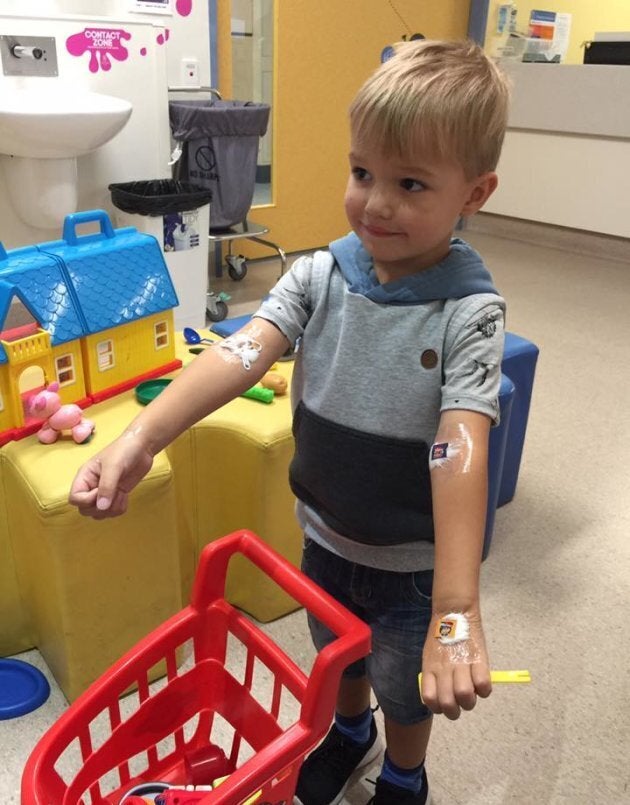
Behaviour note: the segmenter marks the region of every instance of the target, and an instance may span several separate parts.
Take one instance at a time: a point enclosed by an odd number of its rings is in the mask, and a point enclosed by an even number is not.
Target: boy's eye
[[[367,170],[363,168],[359,167],[353,167],[351,172],[355,179],[359,181],[363,181],[369,178],[369,174]]]
[[[411,178],[406,178],[401,180],[400,185],[405,190],[412,192],[417,192],[422,191],[426,189],[426,185],[419,181]]]

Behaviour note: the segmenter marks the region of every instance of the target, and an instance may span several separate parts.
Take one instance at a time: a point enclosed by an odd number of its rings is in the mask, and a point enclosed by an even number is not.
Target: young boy
[[[370,703],[372,690],[383,712],[387,747],[373,805],[423,805],[430,800],[424,762],[434,712],[454,719],[492,691],[479,605],[479,571],[486,510],[488,433],[498,414],[504,304],[478,254],[452,233],[458,220],[479,210],[497,186],[496,167],[506,126],[508,91],[505,79],[475,44],[422,41],[402,44],[362,87],[351,107],[351,170],[344,203],[353,233],[331,244],[330,250],[297,260],[243,331],[201,354],[119,437],[84,466],[73,483],[70,499],[83,513],[100,518],[124,512],[128,494],[148,470],[156,453],[184,430],[255,383],[282,354],[301,337],[293,377],[295,455],[289,474],[305,539],[303,570],[313,579],[370,624],[373,635],[372,655],[347,669],[340,688],[334,725],[321,745],[305,760],[296,796],[301,805],[338,804],[353,772],[376,757],[378,742]],[[317,648],[332,638],[320,623],[308,621]],[[416,677],[422,669],[422,702]]]

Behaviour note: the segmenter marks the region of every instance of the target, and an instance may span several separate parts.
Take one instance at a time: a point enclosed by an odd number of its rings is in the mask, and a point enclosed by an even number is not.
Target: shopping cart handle
[[[300,720],[303,726],[322,736],[327,728],[329,716],[321,716],[333,712],[338,687],[342,672],[351,663],[369,654],[371,647],[371,631],[367,624],[346,609],[252,532],[241,530],[207,545],[202,552],[193,588],[191,606],[201,611],[224,597],[225,581],[228,562],[236,552],[244,555],[280,587],[334,633],[338,638],[318,653],[312,668],[302,703]]]
[[[193,589],[191,603],[194,608],[203,609],[216,600],[224,597],[225,582],[229,560],[236,553],[242,554],[258,567],[274,582],[338,636],[351,633],[356,636],[365,633],[367,643],[366,654],[369,650],[370,631],[366,624],[338,603],[277,552],[250,531],[240,530],[209,544],[202,551]]]

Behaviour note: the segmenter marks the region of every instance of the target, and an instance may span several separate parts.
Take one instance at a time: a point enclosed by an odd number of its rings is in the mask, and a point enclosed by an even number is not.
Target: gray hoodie
[[[292,343],[301,338],[293,378],[294,432],[297,448],[290,470],[290,484],[298,500],[297,514],[306,535],[349,560],[389,570],[415,570],[433,567],[433,522],[428,457],[442,411],[455,408],[474,410],[497,420],[505,305],[479,255],[463,241],[454,237],[449,255],[437,265],[410,277],[380,285],[370,257],[354,233],[331,244],[330,249],[297,260],[255,314],[274,323]]]

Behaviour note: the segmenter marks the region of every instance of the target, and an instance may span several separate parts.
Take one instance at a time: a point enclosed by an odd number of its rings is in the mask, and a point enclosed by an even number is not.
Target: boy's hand
[[[466,613],[469,625],[469,638],[461,642],[445,645],[434,635],[441,616],[433,616],[423,651],[422,684],[422,700],[434,714],[443,714],[452,720],[459,718],[462,709],[473,710],[478,696],[485,698],[490,695],[492,689],[488,659],[480,616]]]
[[[97,454],[80,468],[72,484],[69,496],[69,503],[77,507],[80,513],[98,520],[123,514],[127,509],[129,493],[150,470],[154,457],[138,435],[128,431]]]

